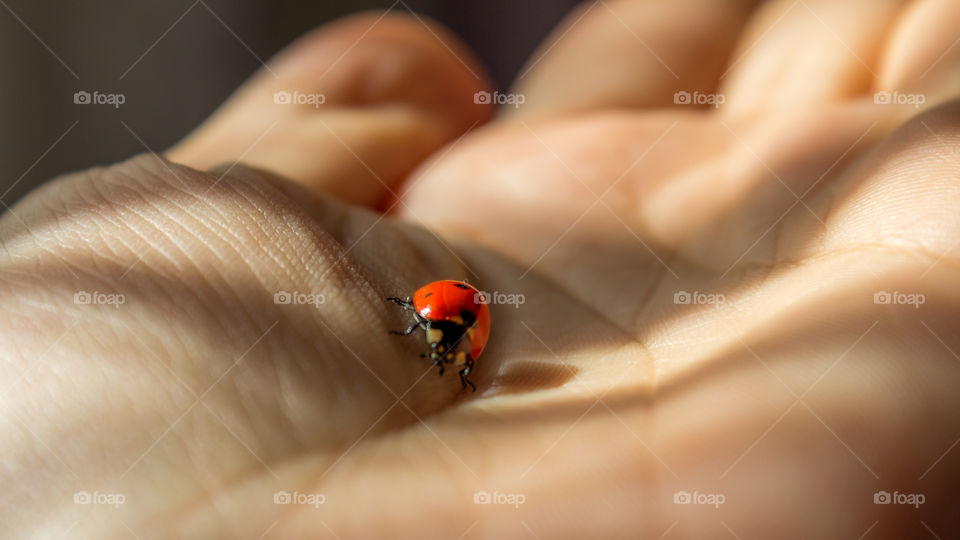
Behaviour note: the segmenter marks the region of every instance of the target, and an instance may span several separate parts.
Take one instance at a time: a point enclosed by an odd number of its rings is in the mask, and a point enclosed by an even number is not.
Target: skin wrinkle
[[[247,260],[234,248],[230,246],[236,246],[236,241],[242,241],[238,236],[234,236],[235,241],[232,241],[214,229],[208,224],[202,224],[206,230],[215,234],[223,240],[223,245],[229,248],[236,254],[238,259],[242,261]],[[165,212],[155,205],[150,205],[153,209],[162,213],[165,219],[172,219],[182,227],[183,231],[192,236],[203,243],[201,238],[189,227],[183,222],[176,219],[176,215]],[[205,246],[210,253],[219,253],[223,250],[218,250],[211,244],[205,242]],[[187,260],[194,260],[185,251],[181,250],[180,254]],[[254,265],[247,263],[247,268],[256,275],[257,273]],[[173,245],[180,245],[179,240],[172,236],[167,236],[173,241]],[[172,262],[176,265],[176,258],[172,257],[168,254],[165,259]],[[194,263],[193,267],[196,272],[202,273],[201,268]],[[227,283],[229,282],[224,275],[220,274],[220,281]],[[225,268],[228,260],[220,256],[219,260],[224,263]],[[187,210],[186,215],[189,217],[196,215]],[[217,212],[219,211],[214,204],[212,209]],[[152,195],[158,195],[162,196],[162,193],[155,193],[151,192]],[[211,206],[204,204],[205,208]],[[163,229],[154,225],[159,230]],[[210,312],[215,317],[216,313]],[[228,327],[223,330],[229,331]],[[222,212],[222,216],[227,217]],[[218,269],[221,265],[216,265]],[[165,199],[171,202],[169,199]]]
[[[136,230],[128,217],[121,216],[121,212],[125,210],[145,223],[161,235],[161,239],[174,240],[174,237],[158,226],[158,222],[150,220],[147,215],[137,211],[135,206],[125,204],[121,201],[104,198],[103,201],[110,205],[110,210],[119,217],[120,221],[112,219],[106,210],[100,208],[101,204],[90,203],[91,213],[107,222],[117,230],[126,227],[132,230]],[[165,252],[161,243],[156,241],[151,241],[150,236],[137,231],[137,235],[135,239],[148,245],[172,264],[176,259],[171,256],[172,250]],[[138,251],[132,248],[132,243],[127,242],[118,235],[107,236],[107,228],[95,223],[98,227],[102,244],[109,249],[111,241],[116,241],[129,248],[129,254],[134,254]],[[147,199],[137,192],[130,193],[140,195],[140,202],[147,203]],[[174,249],[180,244],[174,241],[170,243]],[[77,227],[80,228],[84,225],[79,221],[75,221]],[[185,252],[181,249],[179,255],[186,256]],[[128,265],[119,264],[119,257],[117,267],[124,267]],[[149,210],[158,210],[150,205]],[[98,256],[103,254],[98,252]]]
[[[319,250],[310,260],[301,257],[300,262],[303,267],[309,268],[308,273],[303,276],[302,280],[294,279],[292,281],[300,281],[307,284],[311,281],[310,277],[321,271],[325,272],[328,270],[323,266],[330,266],[334,262],[328,262],[334,255],[334,251],[338,255],[342,257],[342,252],[335,240],[323,231],[293,215],[288,214],[284,214],[284,220],[297,220],[297,228],[312,229],[311,234],[315,234],[317,239],[323,239],[323,241],[312,243],[311,247]],[[336,362],[328,362],[328,367],[335,370],[333,379],[343,380],[343,373],[339,371],[339,368]],[[308,342],[313,343],[309,336],[302,330],[296,329],[297,333],[304,337]],[[320,260],[327,263],[322,266],[309,263],[316,260]],[[316,311],[316,316],[323,317],[324,310],[318,307]],[[333,355],[324,355],[318,348],[317,352],[323,357]],[[302,253],[306,254],[308,252],[295,251],[296,254]],[[326,329],[320,328],[321,333]],[[291,209],[297,205],[291,205]],[[333,283],[332,279],[327,281]],[[294,277],[292,273],[290,277]]]
[[[277,205],[278,201],[271,201],[265,204],[262,202],[276,196],[274,192],[268,193],[267,186],[252,182],[243,175],[237,176],[244,187],[251,190],[258,196],[260,201],[248,196],[245,189],[237,189],[233,192],[244,199],[249,205],[239,205],[238,208],[249,216],[260,216],[263,220],[251,220],[257,223],[270,224],[274,234],[269,233],[262,224],[257,230],[260,234],[269,239],[277,239],[282,238],[281,231],[276,223],[276,219],[272,219],[266,212],[265,207],[292,209],[295,205]],[[268,254],[276,264],[286,270],[288,278],[294,278],[287,265],[270,250]],[[292,218],[283,214],[283,222],[289,222]],[[252,232],[249,226],[244,222],[245,230]],[[286,243],[281,242],[280,246],[284,248]],[[251,234],[251,238],[258,235]],[[273,245],[274,241],[269,243]],[[297,205],[297,209],[301,210]]]
[[[202,321],[214,320],[220,328],[222,335],[229,336],[233,334],[233,328],[227,326],[226,322],[221,320],[220,314],[214,309],[215,302],[199,302],[195,301],[209,297],[203,292],[210,287],[205,286],[196,288],[185,283],[170,283],[176,280],[168,279],[156,280],[160,290],[166,292],[162,297],[173,299],[182,298],[179,292],[183,286],[188,286],[193,293],[193,298],[185,298],[186,302],[177,305],[182,308],[189,306],[193,308],[187,312],[192,313],[197,320]],[[194,258],[187,256],[183,259],[189,262],[186,264],[196,270],[195,275],[203,275],[201,267],[196,263]],[[227,300],[227,297],[222,294],[222,290],[213,289],[221,300]],[[198,308],[201,313],[196,313]],[[203,285],[209,285],[208,281]]]
[[[640,346],[649,360],[650,369],[648,374],[650,379],[650,385],[648,389],[648,396],[650,400],[655,399],[660,382],[661,375],[659,366],[663,365],[661,359],[657,358],[653,351],[645,342],[638,337],[632,341]],[[640,335],[641,321],[650,304],[649,301],[659,287],[667,273],[662,269],[659,276],[653,286],[649,287],[647,296],[639,302],[643,307],[638,309],[637,315],[633,319],[634,331],[635,335]],[[676,257],[668,260],[672,263],[676,261]],[[629,332],[625,327],[623,332]]]
[[[185,248],[191,243],[185,240],[192,237],[202,243],[185,223],[176,219],[175,215],[164,211],[158,206],[151,203],[147,196],[155,197],[160,195],[148,187],[141,185],[141,190],[133,190],[129,193],[138,197],[141,202],[147,205],[148,210],[161,215],[161,220],[173,221],[176,225],[179,225],[184,233],[178,237],[159,225],[163,222],[150,219],[145,213],[137,212],[133,206],[123,204],[120,200],[116,200],[101,192],[101,202],[105,202],[115,208],[128,210],[170,241],[168,250],[163,249],[162,245],[157,242],[151,242],[149,235],[138,234],[138,238],[147,244],[168,263],[181,272],[191,266],[189,262],[185,264],[179,261],[192,261]],[[123,177],[131,181],[134,177],[123,174],[121,170],[117,170]],[[96,186],[97,182],[91,181],[86,184]],[[92,208],[96,209],[99,204],[91,204]],[[199,271],[198,267],[193,263],[192,268]],[[133,224],[125,223],[124,225],[128,227]]]
[[[197,271],[199,271],[199,267],[194,266]],[[185,253],[181,252],[182,255],[186,255]],[[224,328],[224,330],[228,330],[230,329]],[[184,226],[185,230],[186,229],[188,228]],[[171,217],[173,216],[169,216],[167,217]],[[170,258],[168,255],[168,259]],[[171,292],[173,292],[172,290]],[[189,260],[189,257],[188,258]]]
[[[252,237],[256,237],[256,231],[246,225],[251,222],[263,223],[259,229],[259,233],[268,240],[265,244],[277,246],[280,253],[289,256],[285,251],[286,245],[282,242],[273,242],[281,238],[277,224],[266,218],[266,213],[258,206],[256,202],[248,197],[243,192],[238,192],[256,212],[252,212],[242,206],[239,208],[249,217],[255,219],[244,220],[245,232]],[[271,249],[260,253],[270,258],[274,265],[285,270],[289,279],[290,275],[290,267],[284,263],[275,251]],[[260,282],[264,283],[258,268],[250,264],[250,270],[256,275]],[[269,265],[262,266],[271,273],[275,281],[279,281],[278,277]],[[227,233],[231,229],[220,224]],[[268,223],[271,227],[269,232],[264,228]],[[259,222],[256,217],[265,218]],[[238,235],[234,237],[239,239]]]
[[[55,231],[60,230],[71,230],[70,226],[65,227],[61,225],[62,222],[59,216],[57,216],[52,207],[47,207],[46,209],[49,214],[54,216],[54,221],[55,227],[50,228],[54,231],[50,236],[57,239],[60,244],[65,244],[57,235]],[[68,225],[72,225],[74,224],[79,225],[80,223],[75,219],[68,218]]]
[[[152,221],[145,215],[136,211],[132,206],[122,207],[141,218],[148,223],[154,226],[154,230],[163,231],[158,222]],[[185,223],[176,219],[175,215],[171,214],[164,214],[164,219],[172,219],[179,224],[184,231],[191,231],[192,229],[187,227]],[[222,239],[227,246],[234,245],[229,239],[207,226],[207,230],[216,234]],[[157,251],[163,253],[158,244],[153,241],[152,245]],[[171,240],[174,240],[173,245],[179,245],[174,237],[168,234],[166,237]],[[164,255],[166,260],[172,261],[173,259],[169,253]],[[147,235],[140,234],[140,238],[149,242]],[[156,211],[164,212],[153,204],[151,207]],[[180,255],[186,257],[186,253],[181,250]],[[195,270],[200,271],[199,267],[194,265]],[[221,257],[222,262],[226,263],[227,261]],[[254,270],[252,265],[250,265],[251,270]],[[190,234],[196,234],[191,232]]]
[[[225,288],[217,290],[223,299],[228,299],[225,293],[234,293],[236,299],[236,290],[229,286],[231,281],[229,275],[223,273],[222,268],[231,268],[230,262],[238,261],[244,265],[245,269],[255,274],[249,260],[239,253],[234,242],[207,222],[198,218],[199,215],[192,214],[187,210],[177,209],[183,211],[188,218],[192,218],[207,232],[213,234],[222,241],[218,243],[203,238],[196,232],[190,228],[184,227],[186,234],[196,240],[202,245],[206,253],[214,256],[221,264],[210,265],[206,272],[214,272],[214,279],[207,279],[208,283],[223,283],[229,285]],[[173,219],[177,221],[174,213],[161,211],[166,219]],[[219,212],[215,205],[211,205],[212,212]],[[194,267],[200,274],[201,268],[195,264]],[[231,253],[235,257],[227,257]],[[190,259],[195,258],[185,255]]]
[[[575,295],[563,284],[558,283],[551,278],[545,275],[540,275],[538,271],[535,269],[530,273],[538,275],[541,280],[551,283],[557,290],[562,291],[567,298],[585,308],[607,323],[609,323],[611,327],[616,328],[624,335],[637,344],[645,348],[643,344],[634,334],[635,330],[633,330],[620,321],[611,319],[597,307],[582,300],[579,295]],[[662,276],[664,270],[659,270]]]
[[[207,279],[211,282],[225,285],[217,288],[218,295],[226,301],[233,297],[234,301],[227,304],[239,304],[241,300],[241,295],[232,284],[232,274],[224,273],[220,268],[230,268],[235,271],[245,270],[254,276],[260,278],[252,265],[250,258],[243,256],[237,249],[235,244],[209,224],[201,223],[209,231],[221,239],[221,243],[215,244],[211,241],[206,243],[205,247],[209,253],[214,255],[224,265],[215,265],[212,270],[208,269],[207,274],[213,273],[213,279]],[[226,263],[239,261],[243,268],[237,268]],[[261,280],[256,285],[263,285]]]
[[[115,236],[111,237],[108,236],[106,227],[95,221],[94,225],[97,229],[97,240],[104,246],[104,250],[109,252],[110,257],[107,257],[103,250],[97,252],[98,256],[108,259],[108,262],[114,264],[118,267],[123,267],[123,254],[116,244],[125,249],[127,254],[133,254],[137,253],[134,242],[136,240],[145,240],[142,238],[136,238],[131,241]],[[111,219],[109,215],[105,212],[96,212],[96,216],[105,221],[111,226],[115,228],[122,227],[123,225]],[[81,223],[75,221],[76,227],[82,227]],[[93,241],[88,241],[88,245],[93,245]]]
[[[210,204],[198,198],[194,199],[194,205],[181,205],[165,195],[162,190],[149,189],[150,196],[163,198],[164,202],[169,203],[186,217],[192,219],[205,228],[206,231],[214,234],[223,241],[223,246],[231,248],[239,260],[245,260],[233,246],[243,242],[238,233],[232,236],[235,241],[231,241],[228,236],[213,227],[211,223],[223,224],[215,221],[200,219],[204,212],[195,212],[194,208],[201,205],[203,210],[219,215],[226,221],[231,219],[223,212],[219,206]],[[164,219],[172,220],[179,225],[188,237],[192,237],[212,253],[219,253],[212,244],[203,240],[189,227],[182,221],[177,219],[177,213],[163,211],[159,205],[151,204],[152,208],[162,215]],[[221,228],[228,233],[233,232],[227,227]],[[224,263],[229,262],[221,256],[220,261]],[[165,187],[172,187],[165,181]],[[247,269],[254,270],[249,264]],[[243,220],[232,219],[238,222]],[[161,172],[160,180],[164,173]],[[187,254],[181,250],[181,254]]]

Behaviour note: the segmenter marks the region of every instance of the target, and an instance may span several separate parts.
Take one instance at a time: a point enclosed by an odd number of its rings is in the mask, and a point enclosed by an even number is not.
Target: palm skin
[[[58,181],[30,197],[3,218],[4,349],[17,353],[3,368],[10,454],[2,519],[16,533],[213,537],[621,538],[650,537],[817,537],[950,535],[958,458],[948,451],[960,432],[957,412],[956,243],[959,108],[950,104],[924,111],[873,104],[872,88],[897,77],[894,67],[871,64],[881,82],[821,77],[807,94],[789,84],[796,107],[754,98],[764,44],[721,80],[740,34],[763,33],[744,20],[777,19],[776,7],[719,20],[717,34],[730,56],[718,66],[690,64],[691,73],[710,73],[730,105],[715,112],[668,105],[673,92],[619,93],[598,83],[597,95],[552,102],[543,87],[562,78],[563,48],[596,36],[599,15],[586,14],[583,34],[572,33],[519,86],[530,104],[456,138],[484,115],[472,111],[406,156],[378,161],[341,131],[343,112],[298,112],[332,148],[348,148],[348,159],[270,157],[304,130],[293,113],[244,160],[294,179],[241,167],[211,174],[147,157]],[[386,296],[404,296],[435,279],[465,279],[486,291],[524,296],[523,305],[492,305],[492,337],[472,376],[478,392],[463,391],[454,374],[437,377],[421,336],[392,336],[408,319]],[[240,157],[276,114],[248,106],[290,81],[259,76],[211,123],[168,155],[197,168]],[[73,304],[76,290],[121,292],[127,301],[119,308]],[[77,490],[124,493],[121,508],[72,504]],[[924,493],[921,507],[874,505],[874,492]],[[932,102],[957,91],[937,68],[922,89]],[[925,295],[921,306],[875,304],[879,290]],[[323,505],[275,505],[275,492],[323,494]],[[324,295],[320,305],[275,304],[278,290]],[[724,495],[720,506],[674,504],[676,492]],[[480,491],[523,495],[522,505],[474,504]],[[371,177],[346,185],[341,178],[360,157]],[[686,65],[652,42],[685,83]],[[898,45],[893,37],[856,43],[889,51]],[[684,291],[723,302],[678,304]],[[390,208],[391,218],[334,200]],[[617,18],[633,24],[629,4],[616,3]],[[383,112],[407,123],[407,110]],[[223,133],[240,133],[234,148]]]

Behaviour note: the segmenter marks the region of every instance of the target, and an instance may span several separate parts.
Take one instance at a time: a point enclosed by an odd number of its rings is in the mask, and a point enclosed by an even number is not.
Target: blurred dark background
[[[116,0],[0,0],[0,201],[8,207],[39,184],[61,173],[115,162],[148,149],[160,153],[200,123],[262,64],[286,45],[313,28],[344,15],[372,9],[406,12],[410,10],[445,23],[471,47],[493,76],[495,85],[504,90],[542,39],[577,2],[573,0],[495,0],[452,2],[440,0],[377,1],[373,0],[160,0],[144,1]],[[75,105],[74,94],[82,90],[124,94],[126,102],[119,107]]]

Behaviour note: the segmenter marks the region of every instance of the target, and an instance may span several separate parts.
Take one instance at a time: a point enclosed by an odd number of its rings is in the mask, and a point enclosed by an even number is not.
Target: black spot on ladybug
[[[426,294],[425,293],[424,298],[426,298],[432,295],[433,293],[434,292],[430,292]]]
[[[462,289],[469,290],[470,288],[468,286],[461,283],[455,283],[454,286]]]

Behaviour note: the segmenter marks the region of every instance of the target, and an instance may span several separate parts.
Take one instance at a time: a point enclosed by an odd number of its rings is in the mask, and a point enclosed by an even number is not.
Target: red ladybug
[[[424,328],[427,341],[431,348],[430,358],[440,369],[440,376],[444,373],[446,363],[457,367],[464,366],[458,373],[464,389],[468,384],[475,392],[476,386],[467,378],[487,343],[490,327],[490,316],[488,307],[477,289],[464,282],[449,280],[431,282],[415,292],[412,300],[393,297],[386,298],[413,313],[416,321],[404,331],[390,331],[397,335],[408,335],[418,328]]]

